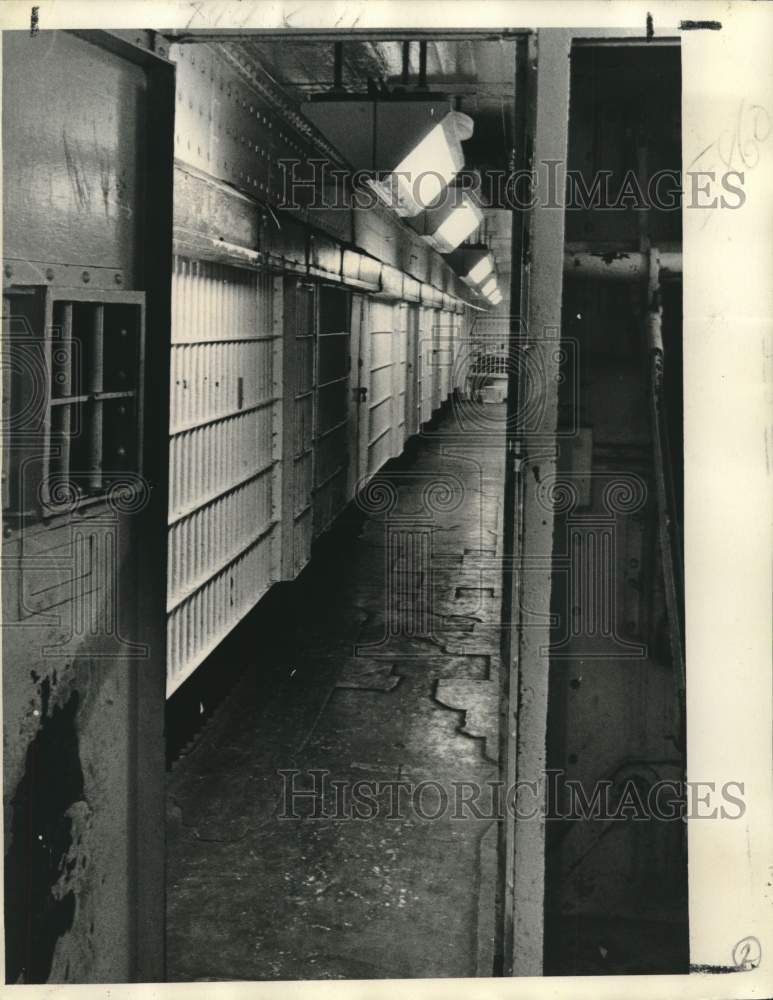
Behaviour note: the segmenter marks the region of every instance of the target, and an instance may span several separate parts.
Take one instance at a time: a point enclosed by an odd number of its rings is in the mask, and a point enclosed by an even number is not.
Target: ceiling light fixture
[[[493,272],[494,268],[493,259],[490,254],[476,263],[469,271],[464,278],[466,282],[477,285],[479,284]]]
[[[449,184],[464,165],[464,158],[460,143],[471,137],[474,126],[473,119],[461,112],[453,111],[448,114],[423,137],[407,156],[402,159],[390,174],[380,181],[370,181],[370,185],[378,197],[401,216],[411,218],[435,203]]]
[[[437,251],[444,254],[449,254],[461,243],[470,237],[481,224],[484,217],[480,208],[466,191],[462,192],[455,188],[449,188],[441,206],[424,211],[418,220],[409,223]]]

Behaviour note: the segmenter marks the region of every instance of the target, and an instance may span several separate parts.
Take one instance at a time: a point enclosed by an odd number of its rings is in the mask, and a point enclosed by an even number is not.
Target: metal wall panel
[[[282,201],[283,172],[280,159],[300,159],[312,155],[307,144],[291,130],[270,105],[227,59],[220,47],[207,45],[186,46],[174,44],[170,48],[170,59],[176,63],[176,90],[175,155],[181,160],[246,192],[276,205]]]
[[[278,451],[275,434],[280,423],[281,374],[277,365],[279,340],[274,313],[274,279],[267,273],[176,256],[174,268],[170,419],[170,471],[168,563],[168,695],[179,686],[262,596],[279,574],[278,521]]]
[[[82,37],[63,31],[7,31],[2,36],[4,363],[19,357],[27,380],[5,377],[3,586],[3,739],[5,976],[9,984],[157,981],[163,978],[163,860],[164,856],[163,687],[169,328],[169,293],[174,75],[166,62],[98,31]],[[17,452],[26,452],[31,440],[41,444],[35,479],[18,473]],[[60,404],[80,384],[89,400],[87,418],[78,423],[53,412],[77,413],[76,404]],[[144,316],[144,380],[136,350]]]
[[[22,33],[10,33],[5,44],[14,68],[8,87],[7,111],[4,121],[5,266],[17,272],[22,262],[39,268],[39,284],[46,284],[45,273],[49,265],[60,284],[64,266],[78,267],[72,284],[80,284],[83,267],[88,267],[92,287],[106,270],[108,286],[114,288],[113,271],[120,275],[122,287],[135,287],[141,271],[133,249],[141,235],[141,216],[136,209],[142,196],[141,181],[136,168],[146,154],[145,114],[147,82],[144,70],[64,31],[41,31],[34,36],[38,47],[17,58],[24,44]],[[39,94],[44,84],[45,93],[33,112],[24,95]]]

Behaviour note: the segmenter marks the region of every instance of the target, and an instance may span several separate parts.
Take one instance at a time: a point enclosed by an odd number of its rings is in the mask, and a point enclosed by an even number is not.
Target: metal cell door
[[[285,344],[284,388],[286,404],[285,413],[286,425],[285,436],[289,449],[285,471],[289,489],[288,523],[291,534],[291,576],[296,576],[310,560],[313,534],[314,441],[315,433],[315,357],[316,289],[314,285],[289,276],[284,283],[284,322]]]
[[[442,401],[443,366],[442,349],[442,311],[434,309],[430,311],[431,337],[432,378],[431,409],[433,413],[438,409]]]
[[[394,387],[396,407],[393,441],[393,454],[400,454],[407,436],[407,403],[408,355],[407,308],[406,303],[399,303],[394,306],[395,326],[395,376]]]
[[[374,299],[369,302],[369,321],[366,331],[370,360],[368,377],[368,390],[367,475],[373,475],[393,456],[393,431],[395,420],[394,372],[395,368],[394,355],[395,336],[394,327],[394,307],[391,302]]]
[[[350,386],[351,382],[350,325],[351,293],[343,289],[322,285],[319,290],[319,319],[316,343],[315,425],[314,440],[314,495],[313,534],[316,539],[328,528],[347,503],[348,491],[350,422],[353,408]]]
[[[278,474],[281,377],[280,363],[281,319],[274,287],[281,282],[266,272],[177,256],[173,281],[173,309],[170,428],[170,466],[167,694],[172,694],[250,610],[279,576]]]
[[[433,322],[434,310],[421,306],[419,314],[419,350],[421,362],[420,383],[420,409],[419,424],[420,426],[430,420],[433,408],[433,392],[435,373],[433,346]]]
[[[406,439],[417,432],[419,428],[420,384],[420,359],[418,351],[418,314],[417,307],[411,304],[403,305],[406,336],[406,363],[405,410],[406,416],[405,425]]]
[[[439,371],[439,406],[450,396],[454,353],[454,314],[447,311],[438,311],[438,338],[436,359]]]
[[[351,392],[351,398],[354,411],[350,426],[352,482],[355,490],[366,480],[368,473],[369,400],[370,346],[369,326],[370,302],[366,296],[355,293],[352,297],[351,322],[351,356],[353,360]]]

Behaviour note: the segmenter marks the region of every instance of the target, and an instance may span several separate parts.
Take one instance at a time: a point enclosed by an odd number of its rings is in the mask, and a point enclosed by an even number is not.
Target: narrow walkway
[[[496,777],[501,518],[504,449],[497,435],[486,448],[454,437],[455,418],[451,413],[396,468],[378,476],[361,498],[361,507],[291,589],[285,618],[271,643],[261,633],[239,641],[248,668],[229,699],[209,722],[194,748],[175,765],[169,780],[168,889],[168,980],[460,977],[491,974],[496,837],[485,790],[478,801],[480,819],[462,801]],[[290,787],[312,790],[315,779],[318,795],[289,797]],[[502,413],[499,407],[487,406],[487,420]]]

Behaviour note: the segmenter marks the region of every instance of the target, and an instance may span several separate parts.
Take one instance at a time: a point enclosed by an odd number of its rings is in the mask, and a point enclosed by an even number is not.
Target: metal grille
[[[168,613],[168,695],[178,687],[258,601],[278,576],[277,483],[279,470],[276,434],[280,419],[281,374],[278,363],[282,340],[274,310],[273,279],[267,274],[177,256],[174,269],[171,379]]]
[[[141,392],[144,351],[144,293],[70,289],[61,297],[49,288],[13,289],[4,299],[6,334],[3,345],[5,427],[10,467],[3,484],[3,504],[19,512],[45,516],[68,512],[113,494],[115,489],[132,490],[140,483],[136,474],[142,471],[141,452],[142,417]],[[13,432],[14,448],[10,448],[9,427]]]

